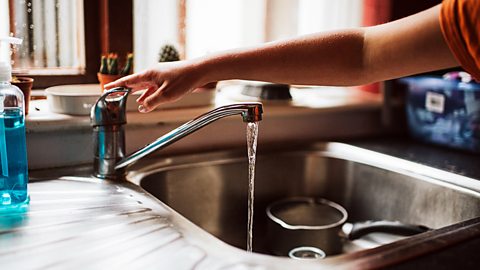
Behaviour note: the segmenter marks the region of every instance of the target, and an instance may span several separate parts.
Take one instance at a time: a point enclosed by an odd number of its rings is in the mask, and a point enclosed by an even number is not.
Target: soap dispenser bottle
[[[28,179],[28,172],[25,128],[24,105],[24,97],[22,91],[17,87],[10,83],[12,70],[9,62],[4,61],[0,61],[0,211],[19,208],[27,204],[29,200],[27,189]],[[7,38],[0,38],[0,42],[6,42],[19,44],[21,40],[9,37]]]

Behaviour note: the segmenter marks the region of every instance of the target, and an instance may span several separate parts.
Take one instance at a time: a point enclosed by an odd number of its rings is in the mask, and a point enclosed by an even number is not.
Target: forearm
[[[355,29],[315,34],[282,41],[268,43],[252,48],[228,51],[208,56],[200,60],[200,66],[204,68],[204,73],[208,81],[214,81],[234,79],[255,80],[291,84],[336,85],[350,85],[359,84],[364,80],[362,76],[363,70],[363,49],[364,33],[363,29]]]
[[[199,60],[199,66],[206,81],[215,81],[233,79],[255,80],[291,84],[332,85],[342,86],[349,85],[358,85],[441,69],[457,66],[458,64],[445,42],[441,31],[438,17],[440,5],[406,18],[379,26],[321,33],[261,45],[257,47],[224,52],[212,55]]]

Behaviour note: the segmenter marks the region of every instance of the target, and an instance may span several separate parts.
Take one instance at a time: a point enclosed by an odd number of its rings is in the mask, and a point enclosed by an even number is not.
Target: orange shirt
[[[441,7],[440,20],[441,28],[445,39],[450,49],[463,68],[473,76],[477,81],[480,80],[480,0],[444,0]]]

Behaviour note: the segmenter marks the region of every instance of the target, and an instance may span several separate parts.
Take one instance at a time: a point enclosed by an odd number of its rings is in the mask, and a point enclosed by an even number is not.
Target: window
[[[215,51],[253,45],[269,41],[320,31],[340,28],[360,26],[362,22],[363,6],[363,0],[230,0],[178,0],[166,1],[144,0],[134,0],[134,26],[135,30],[134,45],[136,55],[135,66],[137,71],[148,67],[158,61],[158,54],[162,44],[169,43],[177,45],[181,50],[186,58],[196,57]]]
[[[13,63],[14,72],[21,75],[27,75],[34,78],[34,88],[43,88],[54,85],[65,84],[94,83],[98,82],[96,74],[99,68],[99,60],[103,49],[117,49],[116,45],[121,44],[121,50],[132,52],[132,38],[130,34],[128,24],[133,24],[128,12],[132,13],[132,0],[118,0],[114,1],[104,0],[0,0],[0,35],[13,35],[24,39],[24,43],[15,52],[13,56],[14,64]],[[8,50],[2,49],[0,55],[3,59],[9,58]],[[128,26],[117,25],[118,17]],[[109,43],[112,32],[116,34],[115,39]],[[128,15],[119,17],[118,13]],[[108,16],[111,11],[115,16]]]
[[[99,66],[100,54],[108,52],[117,52],[120,56],[135,50],[135,71],[142,70],[157,62],[160,47],[168,42],[178,46],[183,57],[190,58],[207,54],[215,51],[251,45],[327,29],[360,25],[363,0],[194,0],[8,0],[0,0],[0,35],[13,34],[24,39],[24,44],[14,55],[14,70],[35,77],[34,87],[39,88],[59,84],[98,83],[96,76]],[[8,57],[8,52],[3,49],[0,53],[0,57]]]
[[[2,24],[9,23],[9,35],[18,37],[23,39],[23,44],[15,48],[12,58],[14,72],[32,75],[45,74],[82,74],[85,70],[85,55],[83,23],[83,0],[13,0],[5,1],[8,6],[5,10],[10,10],[10,14],[6,14],[5,18],[9,18],[8,22],[3,21]]]

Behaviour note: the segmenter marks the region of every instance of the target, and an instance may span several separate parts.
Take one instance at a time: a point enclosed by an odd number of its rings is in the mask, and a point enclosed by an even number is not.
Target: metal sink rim
[[[431,182],[445,186],[451,189],[460,190],[471,194],[480,198],[480,181],[476,179],[442,170],[414,162],[344,143],[334,142],[320,142],[296,148],[272,149],[263,150],[258,151],[259,156],[274,153],[292,155],[301,155],[306,153],[356,162],[367,165],[406,175],[414,176],[419,178],[419,180]],[[219,150],[208,152],[173,155],[167,157],[157,156],[152,157],[130,167],[128,175],[126,176],[127,180],[138,185],[142,179],[149,175],[164,171],[180,169],[187,167],[201,167],[207,165],[217,165],[246,160],[246,152],[244,157],[241,155],[245,152],[241,149],[232,149],[228,150]],[[196,156],[209,157],[209,161],[195,162],[191,158]]]

